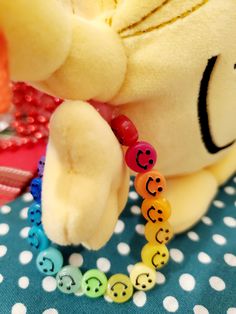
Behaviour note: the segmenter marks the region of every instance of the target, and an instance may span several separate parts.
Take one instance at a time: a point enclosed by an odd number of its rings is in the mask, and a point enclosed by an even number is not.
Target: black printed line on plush
[[[208,98],[209,85],[212,74],[218,58],[218,56],[215,56],[208,60],[208,63],[204,72],[203,75],[201,83],[199,96],[198,101],[198,115],[201,133],[202,139],[205,146],[205,147],[210,154],[215,154],[222,150],[223,150],[229,147],[235,143],[235,140],[223,146],[217,146],[214,141],[211,132],[208,110],[207,100]]]

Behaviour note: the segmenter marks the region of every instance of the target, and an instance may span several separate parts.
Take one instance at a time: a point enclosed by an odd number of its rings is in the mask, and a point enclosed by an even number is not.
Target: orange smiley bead
[[[164,198],[160,198],[158,199],[145,199],[142,204],[141,208],[142,214],[146,220],[150,221],[153,223],[167,221],[171,214],[171,207],[169,202]]]
[[[148,242],[152,243],[161,244],[165,244],[169,242],[173,236],[174,235],[172,226],[167,221],[162,223],[153,223],[149,221],[146,225],[145,228],[145,238],[146,238]]]
[[[156,170],[152,170],[147,172],[138,174],[136,177],[134,182],[135,188],[138,194],[145,199],[155,199],[159,197],[161,193],[165,191],[166,187],[166,181],[163,175],[161,174]]]

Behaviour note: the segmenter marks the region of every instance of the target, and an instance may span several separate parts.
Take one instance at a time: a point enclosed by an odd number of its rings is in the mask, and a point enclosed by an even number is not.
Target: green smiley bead
[[[91,298],[96,298],[102,296],[106,292],[107,286],[107,279],[106,275],[102,272],[96,269],[90,269],[92,270],[88,270],[83,276],[82,281],[82,289],[85,295]]]
[[[79,292],[78,291],[81,286],[82,276],[81,270],[80,272],[79,268],[72,266],[64,266],[58,273],[56,277],[57,282],[57,286],[60,291],[67,294]]]
[[[129,277],[126,275],[118,273],[118,274],[113,275],[108,281],[108,286],[107,293],[108,295],[114,302],[119,303],[123,303],[127,301],[132,297],[133,293],[133,287]]]

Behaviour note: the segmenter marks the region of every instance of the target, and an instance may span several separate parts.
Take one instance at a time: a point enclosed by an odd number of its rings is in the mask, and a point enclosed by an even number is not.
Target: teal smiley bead
[[[54,275],[58,273],[62,267],[63,265],[63,257],[60,251],[55,248],[51,247],[49,247],[49,248],[39,253],[36,260],[36,264],[39,271],[45,275]]]
[[[91,269],[86,272],[83,276],[82,283],[82,289],[85,295],[91,298],[96,298],[101,296],[105,294],[107,287],[107,283],[108,281],[106,275],[102,272],[97,269]]]
[[[60,291],[67,294],[76,293],[80,289],[81,285],[82,278],[82,274],[79,268],[72,266],[65,266],[59,271],[56,277],[57,282],[57,286]]]
[[[41,205],[37,203],[34,203],[29,207],[28,212],[28,221],[29,221],[31,225],[40,226],[41,224],[41,218],[42,214]]]
[[[50,240],[49,240],[41,227],[38,227],[34,226],[29,230],[28,237],[28,241],[31,246],[36,249],[40,251],[44,250],[48,248],[50,244]]]

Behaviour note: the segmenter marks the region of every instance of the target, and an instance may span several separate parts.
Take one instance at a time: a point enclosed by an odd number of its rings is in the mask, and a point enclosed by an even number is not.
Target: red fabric
[[[0,154],[0,166],[12,167],[15,168],[23,170],[32,171],[30,172],[35,173],[37,169],[37,164],[39,160],[42,155],[45,155],[46,147],[46,142],[44,141],[39,141],[38,143],[31,146],[24,145],[16,150],[11,150],[1,151]]]
[[[27,187],[30,181],[37,172],[37,168],[38,162],[41,156],[45,155],[46,147],[46,142],[43,140],[31,146],[24,146],[20,147],[16,150],[6,150],[0,152],[0,205],[1,205],[14,199]]]

